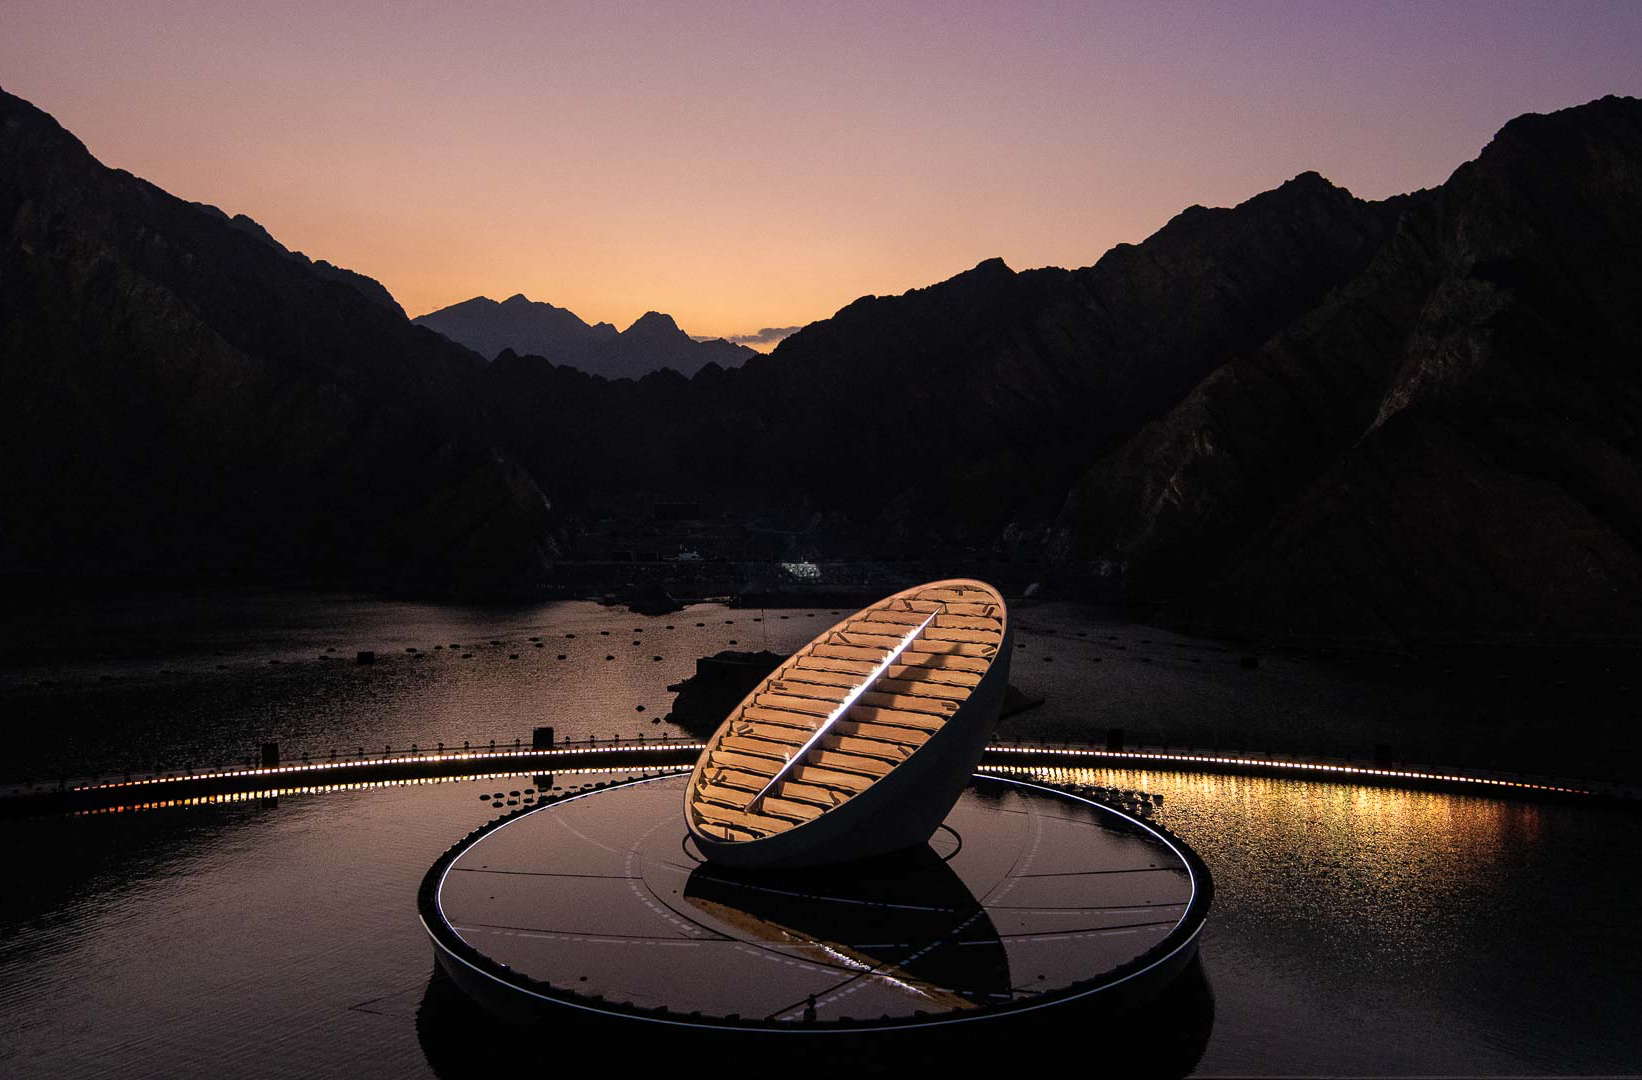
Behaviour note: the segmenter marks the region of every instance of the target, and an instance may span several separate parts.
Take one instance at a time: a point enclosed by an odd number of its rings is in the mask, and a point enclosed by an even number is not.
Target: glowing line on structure
[[[748,804],[748,811],[759,801],[798,764],[809,750],[854,704],[859,697],[876,682],[944,608],[944,603],[907,634],[894,649],[865,676],[864,680],[848,693],[843,701],[830,712],[807,740],[785,762]]]

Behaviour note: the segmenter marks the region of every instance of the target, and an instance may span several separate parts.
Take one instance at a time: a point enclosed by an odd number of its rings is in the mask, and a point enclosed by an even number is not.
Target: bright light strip
[[[703,750],[706,744],[698,742],[659,742],[623,745],[597,745],[582,749],[575,749],[447,752],[383,757],[199,772],[152,777],[136,780],[81,784],[69,789],[76,792],[126,788],[160,784],[240,777],[258,777],[312,772],[342,768],[360,768],[425,763],[528,759],[533,761],[562,756],[665,750]]]
[[[318,794],[495,779],[505,779],[529,775],[531,772],[513,772],[406,778],[387,780],[343,782],[325,784],[248,790],[91,808],[74,812],[72,816],[90,816],[162,809],[214,805],[306,794]],[[555,775],[602,774],[631,773],[631,771],[614,767],[555,769]],[[673,775],[686,775],[692,766],[653,766],[658,778]],[[538,805],[548,805],[565,797],[543,796]]]
[[[931,624],[945,606],[941,605],[923,621],[906,634],[892,651],[869,672],[824,719],[811,735],[786,761],[755,796],[748,803],[748,811],[794,768],[799,764],[807,753],[854,704],[900,657],[923,630]]]
[[[1144,751],[1119,751],[1088,749],[1058,749],[1012,746],[989,746],[987,753],[1017,753],[1105,758],[1109,759],[1172,762],[1283,770],[1444,782],[1583,795],[1593,794],[1589,789],[1462,775],[1315,763],[1310,763],[1229,756],[1197,755]]]

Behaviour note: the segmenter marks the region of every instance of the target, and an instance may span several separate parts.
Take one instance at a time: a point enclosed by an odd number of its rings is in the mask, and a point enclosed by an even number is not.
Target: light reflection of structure
[[[1007,683],[1012,639],[1004,601],[994,588],[978,581],[948,580],[904,590],[841,621],[796,652],[737,706],[709,741],[694,770],[685,802],[689,832],[710,860],[741,866],[808,866],[852,860],[924,844],[953,804],[984,749],[1000,711]]]
[[[559,799],[471,834],[429,870],[418,901],[440,965],[471,997],[514,1017],[549,1021],[564,1008],[696,1028],[820,1033],[927,1026],[1027,1014],[1073,1001],[1121,1004],[1145,998],[1168,983],[1194,956],[1211,889],[1207,873],[1187,847],[1153,824],[1073,795],[1001,778],[975,777],[928,846],[840,866],[777,870],[734,868],[702,860],[690,840],[680,850],[686,777],[676,775]]]

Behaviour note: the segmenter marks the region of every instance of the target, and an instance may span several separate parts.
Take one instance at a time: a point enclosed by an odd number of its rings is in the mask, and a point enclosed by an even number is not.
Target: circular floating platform
[[[703,1028],[811,1032],[917,1027],[1029,1012],[1071,1001],[1133,1002],[1160,991],[1193,957],[1213,887],[1199,858],[1166,830],[1112,807],[1039,785],[977,774],[927,847],[859,863],[800,871],[738,870],[704,862],[681,817],[686,775],[675,774],[568,796],[499,820],[463,839],[429,870],[418,899],[440,965],[468,995],[497,1011],[521,1020],[570,1009]]]

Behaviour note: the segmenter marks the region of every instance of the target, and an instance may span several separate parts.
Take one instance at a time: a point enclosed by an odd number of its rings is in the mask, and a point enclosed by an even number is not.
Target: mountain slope
[[[1358,279],[1271,343],[1213,373],[1176,408],[1089,472],[1069,499],[1062,521],[1070,571],[1088,587],[1092,577],[1136,600],[1171,600],[1166,617],[1178,623],[1240,633],[1413,643],[1526,635],[1548,640],[1634,635],[1642,616],[1642,317],[1635,299],[1642,291],[1642,101],[1610,98],[1547,116],[1527,115],[1509,123],[1479,156],[1406,216],[1397,235]]]
[[[0,91],[0,484],[8,521],[0,545],[0,565],[9,571],[214,573],[235,572],[481,588],[517,586],[546,575],[554,550],[547,504],[527,474],[490,446],[478,393],[478,360],[367,296],[366,291],[213,211],[184,202],[125,172],[105,168],[48,115]]]

